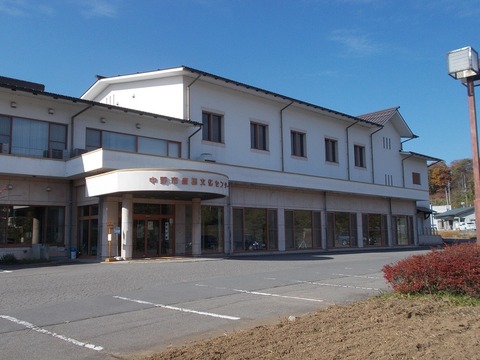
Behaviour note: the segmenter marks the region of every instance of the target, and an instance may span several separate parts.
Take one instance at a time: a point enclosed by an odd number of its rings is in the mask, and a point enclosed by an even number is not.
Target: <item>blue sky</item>
[[[419,138],[405,143],[405,149],[443,159],[447,162],[471,157],[467,95],[466,88],[447,74],[446,53],[468,45],[480,51],[480,6],[477,0],[155,0],[0,0],[0,75],[46,84],[46,91],[79,97],[95,82],[95,75],[111,76],[173,67],[184,65],[352,115],[358,115],[397,106],[411,129]]]

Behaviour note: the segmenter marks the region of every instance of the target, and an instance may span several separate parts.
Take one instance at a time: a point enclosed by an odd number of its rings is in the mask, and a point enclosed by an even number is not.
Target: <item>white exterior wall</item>
[[[107,104],[133,109],[159,114],[170,116],[182,119],[184,118],[184,102],[182,77],[176,76],[171,78],[165,78],[135,81],[124,83],[113,84],[108,87],[92,100]]]
[[[378,184],[386,185],[385,175],[390,175],[394,183],[390,186],[400,187],[403,186],[403,178],[401,156],[400,157],[401,141],[400,136],[391,123],[387,123],[381,130],[373,135],[374,159],[374,167],[375,183]],[[386,139],[390,139],[391,148],[384,148],[383,141],[384,137]]]

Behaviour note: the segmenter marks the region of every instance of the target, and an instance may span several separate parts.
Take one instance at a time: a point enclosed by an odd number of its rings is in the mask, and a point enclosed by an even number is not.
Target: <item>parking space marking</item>
[[[133,299],[125,297],[118,296],[114,296],[114,298],[127,301],[134,302],[140,304],[151,305],[155,307],[158,307],[170,310],[196,314],[206,316],[225,319],[230,320],[240,320],[240,318],[238,317],[231,316],[212,313],[199,311],[167,305],[154,303],[137,299]]]
[[[31,330],[60,339],[80,347],[84,347],[91,350],[98,351],[103,350],[103,347],[92,344],[87,343],[55,333],[45,329],[39,327],[26,321],[20,320],[16,318],[10,316],[4,315],[0,315],[0,318],[4,319],[25,327]]]
[[[372,279],[381,279],[382,277],[378,276],[374,276],[360,275],[342,274],[343,273],[334,273],[330,275],[336,276],[349,277],[357,278]]]
[[[260,292],[256,291],[252,291],[237,289],[231,289],[231,291],[254,295],[265,296],[275,297],[282,298],[297,300],[305,301],[320,302],[324,302],[324,300],[320,299],[307,298],[301,297],[282,295],[270,293]],[[201,284],[195,284],[195,286],[202,287],[210,287],[221,290],[230,290],[224,287],[218,287]]]
[[[1,270],[0,268],[0,273],[12,273],[12,271],[6,270]]]
[[[232,290],[237,292],[255,295],[266,296],[283,298],[288,299],[298,300],[316,302],[324,302],[324,300],[322,299],[305,298],[303,297],[289,296],[276,294],[261,292],[255,291],[251,291],[236,289],[232,289]]]
[[[363,290],[367,290],[382,291],[378,288],[366,287],[353,286],[349,285],[343,285],[327,283],[316,282],[312,281],[307,281],[297,280],[294,282],[298,283],[315,285],[331,287],[346,288],[356,289]]]

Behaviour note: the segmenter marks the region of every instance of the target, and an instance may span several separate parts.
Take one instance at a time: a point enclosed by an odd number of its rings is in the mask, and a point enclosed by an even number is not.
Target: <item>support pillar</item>
[[[192,256],[201,256],[201,202],[199,198],[193,198],[192,201]]]
[[[121,257],[126,260],[132,258],[133,252],[133,196],[130,194],[124,194],[122,200],[122,212],[121,235]]]

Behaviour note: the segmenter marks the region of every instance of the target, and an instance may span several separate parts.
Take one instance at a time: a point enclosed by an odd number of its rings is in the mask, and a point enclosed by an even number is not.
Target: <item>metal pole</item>
[[[469,106],[470,126],[470,132],[472,147],[472,157],[474,180],[474,186],[475,198],[474,202],[476,225],[476,241],[479,246],[480,244],[480,172],[478,138],[476,115],[475,97],[474,88],[474,81],[473,77],[469,77],[467,80],[468,102]]]

